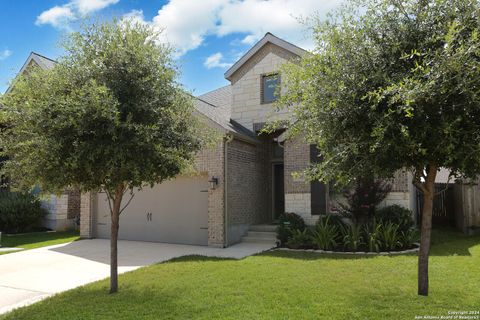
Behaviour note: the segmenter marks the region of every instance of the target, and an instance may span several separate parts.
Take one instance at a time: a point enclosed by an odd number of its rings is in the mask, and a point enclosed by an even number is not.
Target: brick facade
[[[292,139],[285,141],[284,146],[285,189],[285,194],[299,194],[310,193],[310,183],[304,179],[302,173],[310,164],[310,146],[300,137],[296,137]]]
[[[249,225],[269,222],[271,218],[268,207],[268,176],[265,169],[266,161],[267,157],[265,148],[263,144],[255,145],[237,140],[233,140],[227,144],[227,159],[226,163],[227,179],[227,213],[228,227],[227,236],[229,245],[238,242],[247,230]]]
[[[209,188],[208,195],[208,245],[211,246],[223,247],[225,244],[224,198],[225,181],[224,162],[225,155],[224,148],[225,140],[223,140],[213,147],[204,149],[200,151],[196,158],[195,163],[196,170],[200,173],[206,174],[210,177],[215,177],[219,179],[219,184],[215,189]]]
[[[318,216],[312,216],[311,211],[311,185],[309,181],[305,180],[302,173],[310,164],[310,145],[301,137],[296,137],[284,142],[284,162],[285,200],[285,211],[295,213],[301,216],[307,224],[314,224],[318,218]]]
[[[68,199],[67,218],[70,219],[76,219],[80,213],[80,191],[76,190],[69,190],[67,191]]]

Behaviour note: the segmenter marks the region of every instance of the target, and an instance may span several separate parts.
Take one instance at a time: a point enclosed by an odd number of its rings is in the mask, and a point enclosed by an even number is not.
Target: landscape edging
[[[275,250],[285,251],[302,252],[309,252],[323,254],[327,254],[350,255],[376,255],[380,256],[393,255],[399,255],[417,252],[419,251],[419,245],[420,244],[416,243],[416,248],[409,249],[401,251],[396,251],[378,252],[352,252],[334,251],[330,251],[310,249],[298,249],[284,248],[282,247],[274,249]]]

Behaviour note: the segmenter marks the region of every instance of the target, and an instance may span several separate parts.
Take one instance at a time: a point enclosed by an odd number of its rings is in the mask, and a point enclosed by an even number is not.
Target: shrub
[[[330,223],[338,227],[339,232],[346,227],[346,225],[343,220],[342,216],[341,216],[337,214],[329,214],[327,215],[322,217],[321,219],[325,219],[328,217]],[[339,233],[339,237],[338,238],[337,240],[341,240],[341,233]]]
[[[382,226],[374,221],[371,225],[368,225],[368,224],[364,226],[365,238],[366,244],[368,247],[369,252],[378,252],[381,250],[382,244],[381,239],[380,241],[381,235],[381,230]]]
[[[390,184],[382,180],[377,180],[369,177],[367,178],[360,178],[356,180],[352,186],[344,190],[343,195],[345,197],[347,204],[345,205],[340,204],[342,215],[351,219],[355,225],[361,224],[369,222],[373,219],[375,213],[375,209],[378,204],[385,199],[387,195],[391,190]]]
[[[310,248],[312,239],[311,236],[309,229],[306,228],[302,230],[300,229],[293,229],[291,233],[291,235],[286,243],[289,248],[297,249],[301,249]]]
[[[330,221],[332,215],[328,215],[319,219],[312,234],[312,241],[315,246],[319,249],[326,250],[334,249],[337,245],[337,240],[340,234],[338,226],[334,223]]]
[[[410,229],[414,228],[414,222],[412,216],[412,212],[405,208],[398,205],[392,205],[380,209],[376,211],[375,215],[378,222],[383,225],[388,225],[386,224],[391,223],[398,226],[398,232],[406,232]]]
[[[48,213],[46,209],[42,208],[39,198],[29,193],[11,192],[4,191],[0,193],[0,231],[11,233],[26,232],[30,231],[39,226],[41,219]]]
[[[384,250],[390,251],[395,250],[400,247],[402,246],[400,240],[400,233],[398,229],[398,225],[397,225],[390,222],[381,226],[380,239]]]
[[[417,230],[412,228],[408,230],[400,232],[400,238],[399,240],[402,248],[409,248],[413,247],[413,244],[418,242],[419,240],[419,234]]]
[[[351,224],[353,225],[348,225],[342,230],[343,236],[343,242],[345,249],[349,250],[350,251],[356,252],[363,243],[362,230],[361,225]]]
[[[285,245],[292,234],[292,231],[297,229],[303,231],[306,227],[304,220],[298,215],[293,213],[283,213],[279,218],[279,225],[277,228],[277,238],[280,242],[281,245]]]

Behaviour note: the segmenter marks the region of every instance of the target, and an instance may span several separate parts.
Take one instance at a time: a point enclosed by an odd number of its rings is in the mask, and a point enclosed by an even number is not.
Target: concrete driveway
[[[109,276],[109,240],[98,239],[80,241],[3,255],[0,256],[0,314],[7,312],[15,308],[33,303],[59,292],[65,291]],[[241,243],[224,249],[208,247],[131,241],[119,241],[119,273],[130,271],[151,264],[186,255],[199,255],[240,259],[272,248],[272,245],[264,243]]]

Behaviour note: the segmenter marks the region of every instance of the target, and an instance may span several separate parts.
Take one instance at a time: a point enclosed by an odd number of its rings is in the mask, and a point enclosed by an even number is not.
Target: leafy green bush
[[[46,209],[42,208],[39,198],[29,193],[1,191],[0,194],[0,231],[10,233],[27,232],[39,226],[41,219],[48,213]]]
[[[400,234],[399,240],[402,248],[408,249],[409,248],[413,247],[413,245],[419,241],[419,234],[417,230],[412,228],[406,231],[401,231]]]
[[[324,218],[320,218],[316,224],[314,231],[312,233],[312,241],[315,246],[319,249],[326,250],[331,250],[337,246],[337,240],[340,234],[338,226],[331,221],[331,215],[328,215]]]
[[[279,218],[279,225],[277,228],[277,238],[280,242],[281,245],[285,245],[292,234],[292,231],[297,229],[303,231],[306,227],[304,220],[298,215],[293,213],[283,213]]]
[[[287,242],[286,243],[289,248],[296,249],[301,249],[310,248],[312,244],[312,239],[309,228],[306,228],[302,230],[300,229],[296,229],[292,230],[291,234]]]
[[[406,232],[410,229],[414,228],[415,225],[412,216],[412,212],[405,208],[398,205],[392,205],[377,210],[375,215],[377,222],[383,225],[387,225],[389,223],[393,224],[398,225],[398,231],[402,232]]]
[[[380,241],[381,235],[381,230],[382,226],[381,225],[376,223],[377,222],[373,222],[370,226],[368,224],[364,226],[364,234],[366,244],[368,247],[368,251],[371,252],[378,252],[381,250],[382,244],[381,239]]]
[[[321,219],[325,219],[328,217],[330,223],[338,227],[339,232],[346,227],[346,225],[342,219],[342,216],[341,216],[337,214],[327,214],[326,216],[322,216]],[[342,238],[342,237],[341,233],[339,233],[339,237],[337,239],[339,242]]]
[[[399,226],[390,222],[382,226],[380,234],[380,240],[382,244],[383,249],[388,251],[392,251],[402,247],[402,245],[400,241],[400,237]]]
[[[345,249],[355,252],[364,244],[363,239],[362,233],[362,229],[361,225],[351,224],[353,225],[346,225],[346,227],[342,229],[343,237],[343,242]]]

